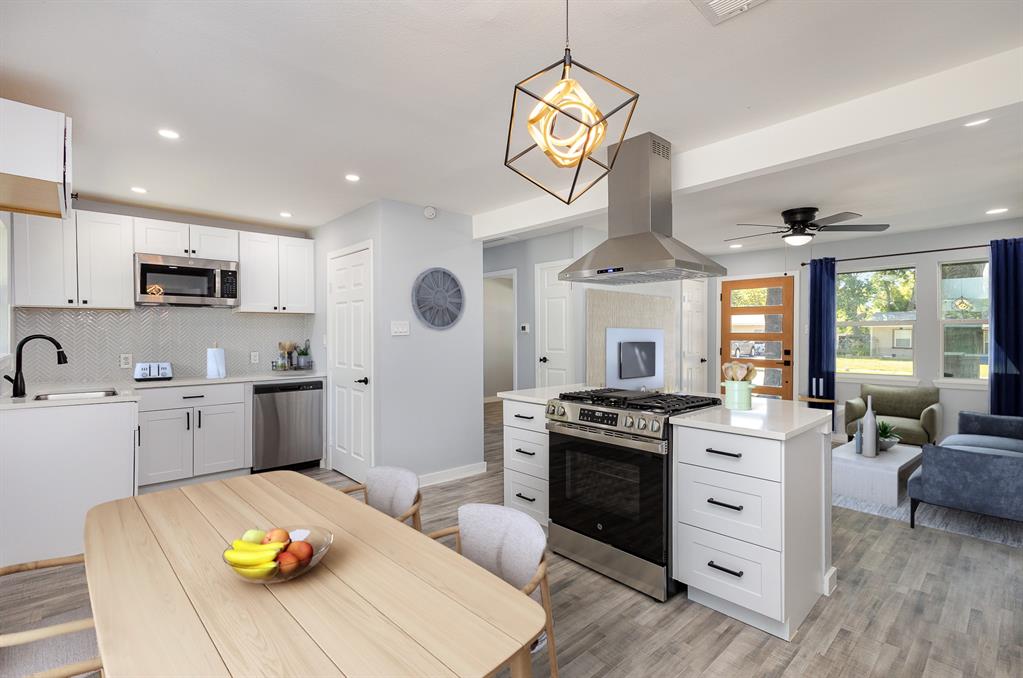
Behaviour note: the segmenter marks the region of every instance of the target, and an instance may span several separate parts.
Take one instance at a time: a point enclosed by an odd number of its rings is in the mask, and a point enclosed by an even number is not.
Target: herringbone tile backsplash
[[[132,370],[119,368],[119,354],[131,353],[133,362],[170,361],[175,377],[204,377],[206,373],[206,349],[216,343],[225,350],[228,375],[241,375],[267,372],[277,352],[277,341],[305,342],[312,330],[312,315],[240,313],[229,309],[168,307],[144,307],[126,311],[44,309],[17,308],[15,316],[15,340],[36,333],[52,336],[62,344],[68,357],[68,365],[57,365],[53,347],[47,342],[31,342],[24,350],[24,366],[26,379],[36,383],[121,383],[132,380]],[[259,353],[259,364],[250,364],[250,354],[253,350]]]

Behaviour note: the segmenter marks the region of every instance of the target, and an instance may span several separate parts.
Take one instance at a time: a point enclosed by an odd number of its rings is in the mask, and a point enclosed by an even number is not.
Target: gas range
[[[560,394],[559,398],[550,400],[547,405],[547,420],[566,424],[597,428],[604,431],[660,440],[667,440],[669,430],[668,419],[675,415],[722,404],[720,399],[711,397],[643,391],[634,391],[609,388],[602,388]]]

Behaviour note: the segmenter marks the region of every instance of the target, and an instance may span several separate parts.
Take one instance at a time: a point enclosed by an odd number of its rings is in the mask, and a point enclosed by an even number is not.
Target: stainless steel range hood
[[[559,273],[559,280],[617,285],[721,276],[728,274],[724,267],[672,237],[671,172],[671,147],[669,142],[650,132],[623,141],[613,171],[609,174],[608,239]],[[612,145],[608,154],[615,153]]]

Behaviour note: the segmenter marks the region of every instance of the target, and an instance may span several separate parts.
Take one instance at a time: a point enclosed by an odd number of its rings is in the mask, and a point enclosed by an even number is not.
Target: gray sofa
[[[923,448],[922,464],[908,479],[908,493],[911,499],[910,526],[915,527],[915,513],[920,502],[1014,520],[1023,521],[1023,417],[992,415],[962,411],[959,416],[958,433],[947,437],[938,445],[927,444]]]

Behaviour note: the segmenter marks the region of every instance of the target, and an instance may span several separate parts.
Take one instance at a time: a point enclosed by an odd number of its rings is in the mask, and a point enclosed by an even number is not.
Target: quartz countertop
[[[553,386],[498,392],[496,396],[504,400],[512,400],[522,402],[537,404],[546,404],[549,400],[557,397],[562,393],[597,388],[601,388],[596,386],[589,386],[585,384],[570,384],[572,385]]]
[[[319,380],[326,377],[326,373],[314,370],[308,371],[291,370],[287,371],[268,372],[235,376],[231,375],[223,378],[212,378],[199,377],[173,378],[169,380],[134,382],[132,387],[141,390],[157,388],[163,388],[231,383],[257,383],[279,381]]]
[[[831,426],[831,411],[808,408],[806,404],[792,401],[753,397],[752,409],[747,411],[733,410],[720,406],[674,416],[669,419],[670,423],[677,426],[702,429],[779,440],[786,440],[823,425]]]

